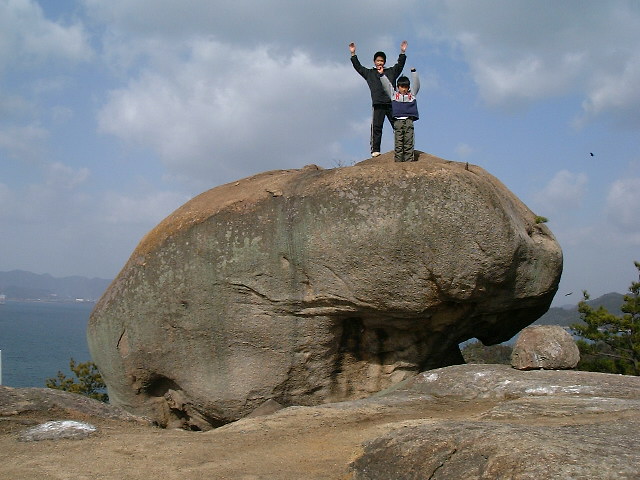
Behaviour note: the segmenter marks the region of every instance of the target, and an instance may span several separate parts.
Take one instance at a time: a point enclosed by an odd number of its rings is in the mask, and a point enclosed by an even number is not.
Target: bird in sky
[[[590,152],[590,156],[592,156],[593,158],[594,154],[595,153]]]

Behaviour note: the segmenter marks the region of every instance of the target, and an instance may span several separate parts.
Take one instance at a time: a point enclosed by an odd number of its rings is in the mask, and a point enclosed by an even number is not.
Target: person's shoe
[[[371,156],[374,157],[376,157],[380,155],[380,152],[372,152]]]

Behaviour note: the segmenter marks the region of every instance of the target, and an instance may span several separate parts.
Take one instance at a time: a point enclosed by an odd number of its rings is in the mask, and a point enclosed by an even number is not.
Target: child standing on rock
[[[415,161],[414,154],[414,127],[413,122],[419,119],[416,97],[420,87],[419,77],[415,68],[411,68],[411,72],[414,88],[411,92],[411,81],[405,76],[401,76],[397,81],[397,89],[394,90],[392,84],[386,76],[381,76],[380,81],[384,89],[391,100],[394,131],[395,154],[393,159],[397,162]]]
[[[380,150],[384,120],[388,118],[389,122],[393,125],[391,114],[391,103],[389,98],[385,93],[381,86],[380,79],[386,76],[393,85],[405,66],[406,58],[405,51],[408,45],[407,41],[403,41],[400,46],[401,53],[399,55],[397,63],[393,67],[385,68],[386,56],[384,52],[376,52],[374,56],[374,68],[367,68],[361,65],[356,54],[356,47],[354,42],[350,43],[349,47],[351,54],[351,61],[354,68],[366,81],[370,89],[372,102],[372,110],[371,135],[370,139],[371,153],[373,157],[380,155]]]

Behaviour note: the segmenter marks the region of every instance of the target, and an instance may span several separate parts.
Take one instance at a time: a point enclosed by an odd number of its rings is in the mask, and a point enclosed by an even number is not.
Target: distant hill
[[[39,274],[18,270],[6,272],[0,272],[0,294],[5,294],[8,300],[36,300],[59,301],[69,301],[77,299],[82,299],[88,301],[94,301],[100,298],[112,280],[97,278],[91,278],[76,276],[57,278],[47,274]]]
[[[569,307],[553,307],[533,324],[536,325],[556,325],[567,326],[580,321],[580,317],[577,305]],[[624,302],[624,295],[612,292],[587,302],[591,306],[595,308],[602,306],[615,315],[622,315],[620,308]]]
[[[67,301],[78,299],[89,301],[94,301],[100,298],[111,282],[111,279],[91,278],[76,276],[57,278],[47,274],[37,274],[20,270],[14,270],[7,272],[0,272],[0,294],[5,294],[8,300],[34,300]],[[556,325],[567,326],[580,320],[577,305],[561,307],[552,307],[533,324],[535,325]],[[603,306],[610,312],[616,315],[622,315],[620,307],[624,303],[623,294],[612,292],[587,302],[588,304],[596,308]]]

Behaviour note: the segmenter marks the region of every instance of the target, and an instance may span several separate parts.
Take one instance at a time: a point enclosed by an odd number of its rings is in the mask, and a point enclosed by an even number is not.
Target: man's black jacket
[[[366,81],[369,86],[373,105],[391,105],[391,100],[383,88],[380,79],[380,75],[376,68],[366,68],[361,65],[356,55],[351,55],[351,61],[354,68]],[[401,53],[395,66],[384,69],[384,73],[393,86],[397,80],[403,70],[406,60],[406,55]]]

